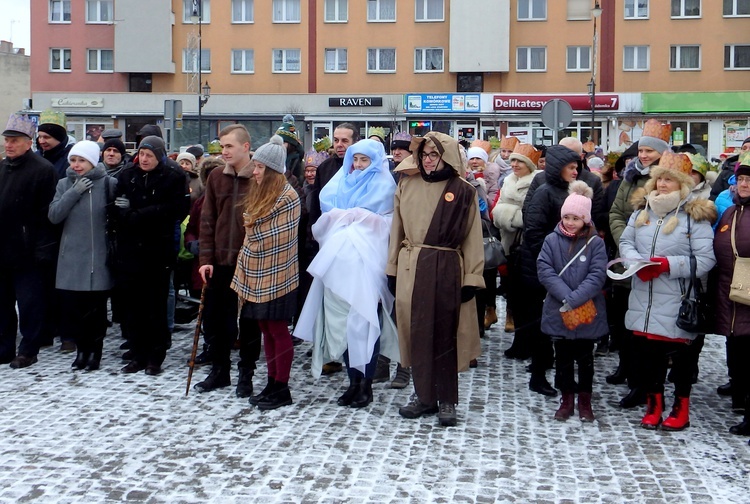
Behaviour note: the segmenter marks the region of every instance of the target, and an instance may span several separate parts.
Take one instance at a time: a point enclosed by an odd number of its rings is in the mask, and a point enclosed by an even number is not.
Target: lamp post
[[[601,8],[598,0],[595,0],[594,8],[592,9],[593,25],[592,54],[592,58],[591,62],[592,68],[592,74],[590,82],[588,84],[588,89],[591,101],[591,117],[590,140],[595,143],[595,109],[596,87],[597,43],[597,19],[602,15],[602,8]]]
[[[207,81],[201,88],[202,74],[202,0],[193,0],[193,6],[191,14],[191,22],[198,25],[198,62],[197,60],[198,74],[198,134],[199,144],[203,145],[202,138],[202,109],[209,99],[211,89]]]

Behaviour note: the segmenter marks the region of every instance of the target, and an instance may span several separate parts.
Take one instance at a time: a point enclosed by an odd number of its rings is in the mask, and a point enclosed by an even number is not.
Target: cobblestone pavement
[[[110,331],[100,372],[71,372],[72,355],[50,348],[42,349],[38,364],[24,370],[0,369],[0,502],[183,502],[187,503],[266,502],[604,502],[750,502],[750,449],[746,438],[728,435],[727,428],[741,419],[729,410],[729,399],[716,396],[715,387],[725,382],[723,338],[710,336],[702,353],[700,382],[694,388],[690,429],[678,433],[644,431],[638,426],[643,409],[623,411],[616,404],[626,388],[607,385],[603,378],[617,364],[614,354],[597,358],[593,405],[598,421],[583,425],[577,418],[557,423],[552,417],[558,401],[528,392],[525,363],[504,358],[501,352],[511,341],[498,324],[487,333],[478,367],[460,376],[459,426],[439,428],[435,417],[405,421],[396,410],[409,399],[410,389],[398,391],[376,384],[374,404],[360,411],[336,406],[336,400],[346,386],[344,372],[315,381],[310,377],[306,345],[297,347],[291,383],[295,405],[263,414],[235,396],[233,387],[206,394],[184,394],[192,329],[177,331],[162,376],[121,375],[117,331]],[[254,385],[259,389],[265,384],[265,366],[261,360]],[[197,367],[193,382],[200,381],[209,369]]]

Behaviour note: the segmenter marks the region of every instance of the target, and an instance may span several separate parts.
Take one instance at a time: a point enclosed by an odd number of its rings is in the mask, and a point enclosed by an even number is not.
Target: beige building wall
[[[15,53],[11,42],[1,41],[0,46],[0,74],[2,78],[0,82],[0,124],[5,125],[10,114],[24,109],[24,100],[31,97],[30,86],[30,56]]]

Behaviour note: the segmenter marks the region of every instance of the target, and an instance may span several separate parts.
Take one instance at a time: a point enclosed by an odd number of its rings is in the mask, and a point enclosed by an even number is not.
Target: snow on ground
[[[478,367],[460,376],[459,426],[441,429],[434,416],[416,420],[400,419],[396,409],[407,401],[411,390],[390,390],[385,384],[375,385],[375,403],[361,411],[336,406],[336,400],[347,385],[343,372],[314,381],[309,374],[308,345],[297,346],[291,384],[295,405],[263,414],[235,396],[233,387],[206,394],[184,393],[193,328],[185,327],[176,333],[162,376],[120,375],[119,330],[110,329],[100,372],[74,372],[69,369],[74,355],[61,353],[55,348],[43,348],[38,363],[24,370],[0,369],[0,502],[78,503],[83,502],[213,503],[278,502],[406,502],[410,503],[497,502],[750,502],[750,448],[746,438],[728,435],[727,428],[741,419],[729,410],[729,399],[717,396],[715,388],[726,381],[723,338],[710,336],[702,353],[700,382],[694,388],[690,429],[676,433],[645,431],[638,426],[644,409],[620,410],[616,404],[626,387],[607,385],[603,377],[617,365],[614,354],[597,358],[593,406],[598,421],[583,425],[576,417],[561,423],[552,419],[558,401],[529,392],[524,363],[503,358],[502,351],[511,341],[497,324],[489,331]],[[262,358],[254,381],[257,391],[265,385],[265,365]],[[201,380],[209,369],[196,367],[193,383]]]

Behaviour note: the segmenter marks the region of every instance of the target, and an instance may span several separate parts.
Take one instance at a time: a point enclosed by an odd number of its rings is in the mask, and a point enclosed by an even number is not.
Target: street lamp
[[[591,10],[593,19],[592,62],[591,60],[592,70],[592,74],[590,82],[588,84],[588,90],[591,102],[591,117],[590,140],[595,143],[595,109],[596,87],[596,67],[597,61],[596,57],[597,49],[597,19],[602,15],[602,8],[601,8],[598,0],[595,0],[594,8]]]
[[[207,102],[210,96],[210,87],[207,82],[202,88],[200,87],[202,79],[202,0],[193,0],[193,6],[190,18],[192,23],[198,25],[198,59],[197,63],[198,71],[198,119],[199,125],[198,132],[199,144],[203,145],[202,138],[202,108]]]

